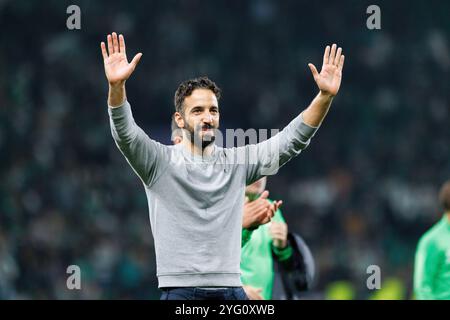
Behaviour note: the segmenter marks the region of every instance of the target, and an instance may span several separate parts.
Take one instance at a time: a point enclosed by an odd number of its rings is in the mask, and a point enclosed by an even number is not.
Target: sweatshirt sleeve
[[[277,173],[278,169],[298,154],[309,145],[311,139],[319,128],[306,125],[301,114],[295,118],[281,131],[269,139],[260,143],[245,146],[246,150],[245,154],[247,167],[247,174],[246,181],[248,185],[260,179],[262,176],[273,175]]]
[[[150,186],[156,179],[163,163],[164,151],[165,146],[149,138],[141,128],[137,126],[133,118],[131,108],[129,102],[125,101],[123,105],[114,108],[108,107],[108,112],[110,120],[111,132],[117,146],[126,159],[129,164],[145,185]]]

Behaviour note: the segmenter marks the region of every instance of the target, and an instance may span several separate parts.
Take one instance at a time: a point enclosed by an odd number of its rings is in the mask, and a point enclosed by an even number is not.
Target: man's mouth
[[[214,129],[210,126],[203,126],[201,129],[202,132],[211,131]]]

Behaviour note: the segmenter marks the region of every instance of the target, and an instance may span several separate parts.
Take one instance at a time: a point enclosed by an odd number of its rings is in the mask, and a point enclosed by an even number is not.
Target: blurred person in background
[[[261,225],[263,225],[271,221],[275,213],[281,205],[283,201],[272,201],[268,199],[269,193],[267,190],[264,190],[259,193],[257,198],[250,200],[249,199],[246,192],[246,199],[244,204],[243,217],[242,242],[242,247],[250,240],[253,230],[255,230]]]
[[[415,258],[414,277],[414,293],[416,299],[425,300],[450,300],[450,181],[447,181],[441,188],[439,195],[439,201],[444,210],[444,214],[440,221],[436,224],[422,236],[418,244]]]
[[[268,191],[264,189],[268,178],[264,177],[254,183],[246,187],[245,191],[246,197],[246,202],[244,206],[243,221],[243,238],[248,239],[243,246],[241,254],[241,278],[245,292],[250,300],[267,300],[272,298],[272,291],[274,276],[274,270],[272,252],[274,252],[278,260],[282,261],[286,260],[292,256],[292,249],[287,242],[287,226],[281,213],[280,208],[276,210],[273,218],[269,217],[260,224],[253,223],[254,211],[251,206],[259,199],[268,198]],[[282,201],[275,202],[280,206]]]
[[[279,298],[292,299],[297,291],[303,291],[309,289],[312,281],[314,270],[314,263],[309,249],[301,238],[297,235],[288,233],[288,227],[280,209],[282,201],[275,201],[277,208],[272,218],[270,217],[258,224],[252,224],[253,213],[250,206],[262,198],[269,196],[266,189],[267,177],[264,177],[254,183],[246,187],[246,202],[244,206],[243,221],[243,233],[250,233],[249,239],[243,246],[241,256],[241,278],[245,292],[250,300],[266,300]],[[278,278],[280,287],[275,297],[273,291],[276,273],[280,273]]]

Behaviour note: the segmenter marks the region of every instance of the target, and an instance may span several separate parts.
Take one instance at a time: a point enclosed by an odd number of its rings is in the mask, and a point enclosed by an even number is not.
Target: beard
[[[195,128],[189,125],[186,120],[184,120],[185,124],[185,130],[187,130],[191,143],[204,149],[215,141],[215,137],[214,133],[209,133],[205,135],[201,135],[202,130],[205,129],[211,129],[215,130],[216,128],[214,126],[206,124],[202,125],[199,125]]]

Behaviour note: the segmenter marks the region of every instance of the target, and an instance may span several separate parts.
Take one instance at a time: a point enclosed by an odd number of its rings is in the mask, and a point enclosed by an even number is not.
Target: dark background
[[[346,58],[341,89],[324,123],[307,150],[269,179],[268,188],[272,198],[284,200],[283,211],[291,230],[300,233],[309,244],[316,259],[318,274],[316,287],[310,297],[322,299],[412,298],[412,278],[415,247],[419,238],[443,214],[437,204],[437,190],[450,175],[449,138],[450,1],[285,1],[263,0],[238,1],[18,1],[2,0],[0,7],[0,299],[158,299],[160,293],[157,288],[154,252],[145,194],[141,184],[117,149],[111,137],[107,113],[107,87],[99,45],[111,31],[125,34],[129,59],[138,52],[144,52],[140,64],[127,83],[127,92],[137,122],[153,139],[169,144],[174,91],[182,80],[206,74],[222,88],[221,111],[221,128],[281,128],[306,107],[318,91],[306,63],[311,62],[320,68],[324,47],[334,42],[343,47]],[[69,291],[66,286],[66,268],[74,263],[82,269],[82,291]],[[368,265],[381,266],[382,291],[369,291],[366,286]],[[368,30],[366,8],[373,3],[381,7],[381,30]],[[66,9],[71,3],[81,7],[81,30],[68,30]]]

